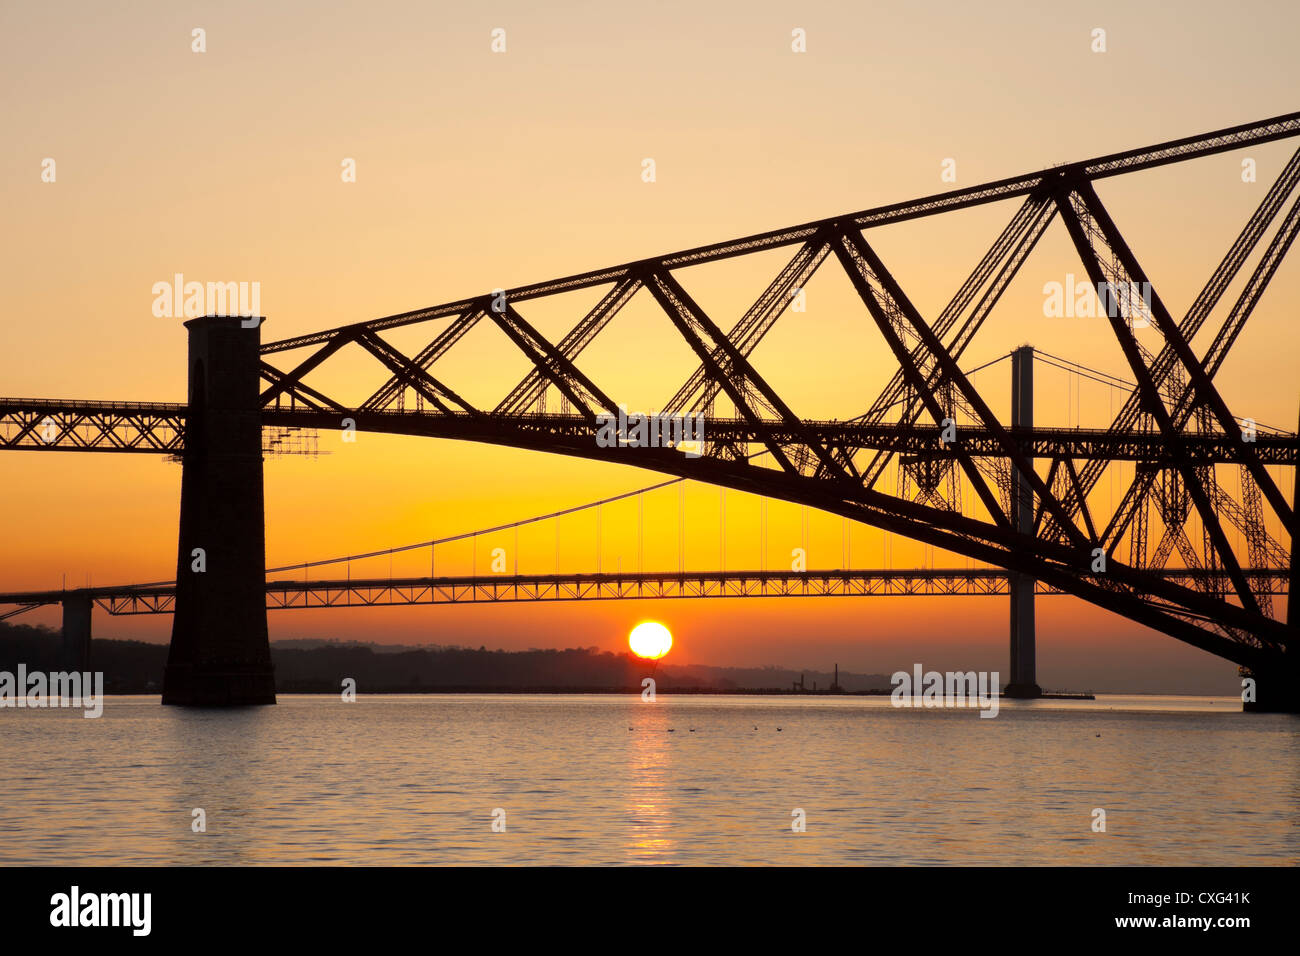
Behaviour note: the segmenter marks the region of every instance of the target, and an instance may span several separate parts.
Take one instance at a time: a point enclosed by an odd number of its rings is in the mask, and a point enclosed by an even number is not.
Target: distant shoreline
[[[452,687],[398,687],[358,688],[358,694],[391,696],[438,695],[641,695],[641,687],[613,688],[529,686],[503,687],[456,686]],[[797,697],[888,697],[894,692],[889,689],[876,689],[851,691],[809,690],[803,691],[779,688],[749,688],[667,687],[661,686],[656,689],[658,695]],[[331,686],[277,688],[277,696],[314,696],[339,694],[339,688]],[[1045,693],[1034,699],[1095,701],[1095,694],[1082,693]],[[106,697],[159,695],[159,690],[146,691],[105,691]]]
[[[345,679],[364,694],[641,695],[644,678],[654,673],[657,694],[798,698],[875,697],[892,695],[895,686],[888,673],[856,673],[834,666],[829,670],[656,663],[595,648],[539,649],[511,651],[466,647],[393,648],[377,645],[299,639],[271,644],[277,694],[338,694]],[[94,641],[89,668],[104,674],[103,689],[109,697],[160,694],[168,645],[108,638]],[[22,663],[31,671],[56,672],[65,669],[59,637],[47,628],[0,623],[0,671],[16,669]],[[1090,692],[1053,692],[1036,699],[1094,701]]]

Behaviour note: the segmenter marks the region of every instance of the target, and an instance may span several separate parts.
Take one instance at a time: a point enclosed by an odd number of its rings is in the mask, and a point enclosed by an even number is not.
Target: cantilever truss
[[[1151,281],[1092,187],[1099,180],[1299,135],[1300,112],[919,199],[265,344],[262,351],[264,425],[358,429],[465,439],[615,461],[812,506],[1037,579],[1046,588],[1070,593],[1242,665],[1267,669],[1282,661],[1300,619],[1278,620],[1259,574],[1294,577],[1295,516],[1269,467],[1296,465],[1297,436],[1261,433],[1249,442],[1213,380],[1292,243],[1300,223],[1300,152],[1291,158],[1184,316],[1173,317],[1157,290],[1140,300],[1128,292]],[[1104,289],[1109,323],[1137,386],[1107,430],[1015,428],[999,420],[959,366],[963,354],[1048,227],[1059,216],[1091,280]],[[830,260],[844,271],[898,366],[872,407],[848,423],[801,418],[753,366],[750,355],[816,271]],[[710,413],[703,456],[691,458],[672,448],[597,447],[596,417],[615,408],[612,397],[577,364],[586,348],[642,290],[654,300],[698,359],[698,368],[664,404],[663,413]],[[923,317],[867,237],[875,227],[1006,200],[1019,200],[1013,216],[937,317]],[[793,255],[748,310],[725,332],[680,283],[677,269],[789,247]],[[529,372],[492,407],[469,403],[436,365],[480,322],[495,324],[530,364]],[[370,354],[386,375],[355,408],[307,384],[306,378],[346,348]],[[604,290],[598,302],[557,342],[548,341],[524,316],[528,302],[582,289]],[[34,441],[32,417],[50,410],[0,398],[0,447],[61,447],[62,441]],[[1101,514],[1091,493],[1112,462],[1136,461],[1136,477],[1113,514]],[[386,331],[426,323],[434,329],[425,346],[410,356],[383,337]],[[1032,498],[1033,524],[1011,518],[1012,475]],[[1235,499],[1216,481],[1216,465],[1238,469],[1243,492]],[[1220,312],[1209,349],[1197,356],[1188,344]],[[1133,332],[1138,323],[1157,329],[1163,345],[1153,354]],[[1223,300],[1249,260],[1255,263],[1234,301]],[[710,415],[719,396],[736,409],[733,419]],[[304,352],[288,369],[272,364],[279,353]],[[1165,565],[1176,550],[1186,573],[1166,574]],[[1147,538],[1153,511],[1161,535],[1153,550]],[[891,466],[900,477],[892,493],[880,479]],[[1232,532],[1244,538],[1246,555],[1233,552]],[[941,440],[946,422],[958,425],[954,441]]]
[[[1300,152],[1290,160],[1185,316],[1176,321],[1157,293],[1139,302],[1123,292],[1150,280],[1092,188],[1097,180],[1300,134],[1299,113],[960,190],[263,345],[266,418],[328,428],[351,416],[358,428],[472,439],[629,463],[815,506],[1043,581],[1249,667],[1283,652],[1292,630],[1272,616],[1272,601],[1245,568],[1290,570],[1290,551],[1268,529],[1293,534],[1295,517],[1268,465],[1295,464],[1268,444],[1296,449],[1292,434],[1249,443],[1212,381],[1293,240],[1300,220]],[[959,366],[960,358],[1043,233],[1059,215],[1091,280],[1115,291],[1107,305],[1112,329],[1138,386],[1107,431],[1017,434],[996,416]],[[820,266],[832,259],[844,270],[898,364],[892,379],[865,415],[844,424],[801,419],[749,361],[755,348]],[[596,416],[615,407],[610,395],[577,364],[585,349],[640,289],[648,292],[698,358],[698,370],[662,405],[665,413],[709,412],[720,395],[735,408],[735,419],[710,419],[704,456],[693,460],[670,449],[604,449],[592,441]],[[942,312],[930,320],[921,315],[868,239],[872,227],[1015,198],[1019,208]],[[496,324],[532,365],[527,375],[493,407],[474,407],[438,374],[436,365],[478,322]],[[726,332],[677,280],[676,269],[791,246],[794,254],[748,310]],[[304,383],[304,378],[345,347],[363,348],[389,375],[359,407],[353,409]],[[603,297],[557,342],[548,341],[524,316],[529,301],[585,288],[604,288]],[[1089,495],[1122,445],[1136,447],[1137,475],[1114,515],[1101,515]],[[1223,315],[1208,352],[1197,356],[1189,345],[1271,230],[1273,234],[1241,293]],[[410,357],[382,338],[385,330],[436,322],[429,344]],[[1013,470],[1034,496],[1034,527],[1021,531],[1011,518],[1010,491]],[[1215,464],[1239,467],[1244,492],[1235,500],[1215,481]],[[1153,355],[1132,331],[1139,318],[1157,328],[1165,344]],[[1148,509],[1157,508],[1163,536],[1152,554],[1146,539]],[[1193,576],[1176,579],[1159,573],[1175,549]],[[891,494],[879,480],[891,462],[908,478]],[[287,371],[270,364],[277,353],[311,349]],[[942,443],[937,432],[946,419],[958,423],[957,441]],[[1246,540],[1249,555],[1237,556],[1229,540],[1234,529]],[[954,477],[974,495],[963,510]],[[1188,535],[1193,517],[1202,534]]]

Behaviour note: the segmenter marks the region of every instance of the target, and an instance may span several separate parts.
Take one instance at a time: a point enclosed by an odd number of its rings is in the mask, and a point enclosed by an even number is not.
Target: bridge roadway
[[[179,403],[138,403],[16,398],[0,398],[0,449],[58,450],[182,454],[187,406]],[[341,430],[348,419],[360,431],[512,444],[524,448],[591,445],[595,455],[595,425],[579,414],[479,415],[422,411],[324,410],[271,407],[261,409],[262,425]],[[1005,458],[1006,451],[995,434],[986,428],[961,426],[947,447],[940,440],[941,428],[932,425],[865,422],[861,420],[799,421],[797,434],[785,422],[706,417],[702,431],[708,444],[739,445],[802,441],[810,437],[830,447],[847,447],[950,458],[958,451],[971,456]],[[1170,456],[1166,440],[1157,431],[1044,427],[1008,429],[1026,456],[1037,459],[1161,462]],[[1243,433],[1190,432],[1179,438],[1186,460],[1199,464],[1238,462]],[[1296,465],[1300,448],[1300,435],[1257,429],[1250,440],[1254,451],[1265,465]]]
[[[584,574],[454,576],[320,580],[276,580],[266,582],[267,610],[438,604],[641,599],[775,597],[1000,596],[1009,594],[1009,574],[997,568],[948,569],[680,572],[629,572]],[[0,593],[0,605],[19,606],[4,617],[40,606],[73,602],[90,602],[113,615],[164,614],[173,612],[175,584],[161,584]],[[1260,593],[1287,594],[1287,572],[1274,569],[1247,569],[1247,575]],[[1208,577],[1219,577],[1221,586],[1227,587],[1226,575],[1197,570],[1168,569],[1152,573],[1191,588]],[[1037,581],[1037,594],[1062,594],[1059,589]]]

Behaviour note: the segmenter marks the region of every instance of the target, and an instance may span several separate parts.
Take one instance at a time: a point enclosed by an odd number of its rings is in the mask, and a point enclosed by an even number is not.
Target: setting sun
[[[659,659],[666,655],[672,645],[672,637],[667,627],[658,622],[649,621],[638,624],[629,634],[629,645],[634,654],[644,659]]]

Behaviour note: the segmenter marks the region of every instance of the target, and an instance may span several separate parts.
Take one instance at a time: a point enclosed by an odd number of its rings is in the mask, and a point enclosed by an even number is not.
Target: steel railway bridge
[[[1295,580],[1295,490],[1288,501],[1277,472],[1295,466],[1300,442],[1293,432],[1256,430],[1231,411],[1213,381],[1300,229],[1300,150],[1290,157],[1183,316],[1173,315],[1093,187],[1100,180],[1298,136],[1300,112],[914,200],[263,344],[260,317],[207,316],[189,321],[189,395],[183,404],[0,398],[0,449],[164,454],[183,461],[176,579],[164,586],[77,591],[86,619],[94,602],[114,613],[175,612],[163,703],[223,705],[274,703],[266,608],[418,602],[795,594],[1003,593],[1011,597],[1011,695],[1034,696],[1033,605],[1035,592],[1070,594],[1238,664],[1258,685],[1254,709],[1295,711],[1299,705],[1295,607],[1275,615],[1272,596],[1292,593]],[[961,555],[987,567],[970,571],[659,574],[279,582],[266,580],[262,478],[263,430],[340,429],[474,441],[620,463],[807,506]],[[1046,229],[1058,218],[1101,300],[1103,321],[1115,337],[1135,386],[1107,429],[1036,427],[1033,418],[1033,349],[1013,351],[1011,415],[1002,422],[958,363]],[[898,366],[870,409],[840,422],[801,419],[749,361],[754,350],[814,274],[829,261],[844,272]],[[616,410],[617,383],[598,384],[578,367],[580,355],[640,292],[654,300],[698,359],[698,368],[664,404],[662,415],[705,414],[708,434],[697,455],[679,447],[600,446],[595,439],[600,417]],[[877,227],[997,202],[1014,202],[1011,218],[938,316],[923,317],[868,239]],[[792,255],[749,309],[725,332],[680,283],[677,269],[785,248]],[[482,321],[497,327],[531,367],[496,404],[470,403],[434,367]],[[384,373],[367,399],[350,405],[307,381],[344,350],[369,354]],[[587,289],[603,290],[599,301],[558,341],[547,340],[522,314],[529,302]],[[1093,492],[1110,465],[1133,462],[1134,475],[1117,507],[1102,510]],[[383,336],[389,330],[428,325],[427,344],[409,356]],[[0,595],[20,608],[58,600],[69,610],[64,591]],[[1217,476],[1236,469],[1241,491],[1233,496]],[[1198,356],[1190,342],[1204,330],[1210,343]]]

